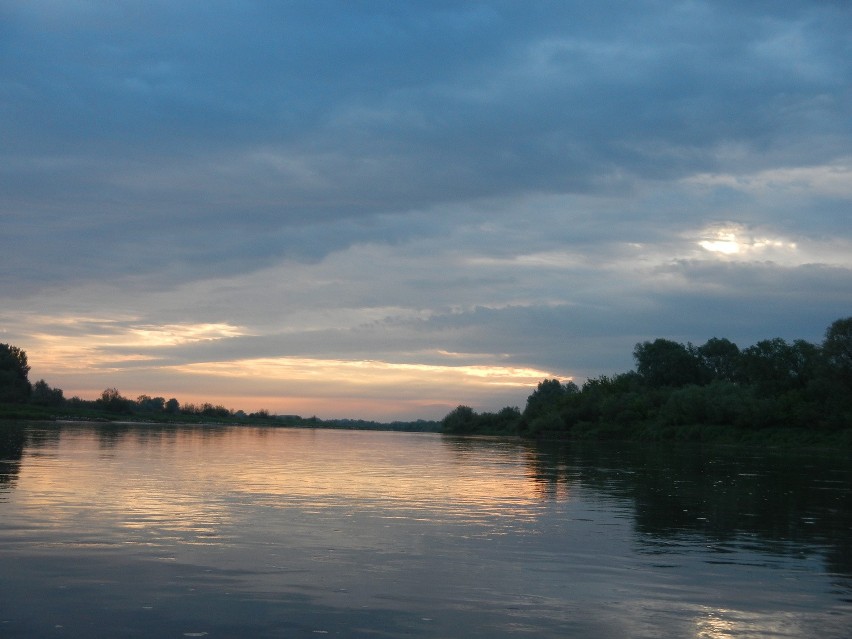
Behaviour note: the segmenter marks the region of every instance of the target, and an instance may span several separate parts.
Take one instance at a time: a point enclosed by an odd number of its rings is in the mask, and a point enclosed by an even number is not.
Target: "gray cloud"
[[[719,333],[748,342],[774,334],[807,337],[849,310],[848,268],[852,122],[849,118],[852,10],[837,2],[538,2],[532,5],[497,1],[481,3],[310,2],[265,5],[247,2],[61,3],[5,2],[0,9],[0,297],[7,307],[38,316],[80,314],[128,317],[122,331],[139,324],[228,322],[248,334],[215,342],[159,348],[156,362],[293,354],[409,361],[445,350],[583,376],[625,368],[634,342],[657,334],[698,341]],[[734,256],[701,249],[715,234],[737,234]],[[9,314],[4,329],[8,338],[32,339],[20,314]],[[114,346],[121,355],[140,346]]]

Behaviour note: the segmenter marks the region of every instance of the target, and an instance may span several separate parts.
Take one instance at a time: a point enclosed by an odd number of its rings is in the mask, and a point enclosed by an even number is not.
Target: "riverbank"
[[[721,425],[717,426],[700,424],[672,426],[663,426],[648,424],[639,424],[627,426],[618,424],[577,424],[570,432],[559,431],[537,433],[535,439],[542,441],[619,441],[646,442],[701,443],[720,445],[739,445],[753,447],[828,449],[852,449],[852,428],[827,432],[807,429],[778,427],[774,428],[746,429]]]
[[[678,443],[698,443],[792,449],[796,448],[852,450],[852,428],[828,432],[795,428],[772,428],[746,429],[729,426],[716,426],[700,424],[672,426],[662,426],[648,423],[620,424],[579,423],[570,430],[541,431],[524,436],[514,432],[483,431],[465,434],[469,436],[549,442],[589,442],[604,441]],[[256,417],[241,415],[225,417],[195,415],[135,414],[110,414],[100,411],[83,409],[51,410],[47,407],[27,405],[0,404],[0,421],[94,422],[160,426],[165,425],[234,425],[352,430],[368,430],[422,432],[441,432],[441,423],[426,421],[384,423],[352,419],[324,420],[315,417],[283,416]],[[463,435],[459,433],[445,432],[449,435]]]
[[[324,420],[317,417],[303,417],[295,415],[249,415],[239,412],[225,416],[219,415],[151,412],[129,413],[113,413],[96,409],[67,406],[51,407],[28,404],[0,404],[0,420],[73,422],[78,421],[112,423],[120,422],[124,423],[161,425],[168,424],[197,424],[243,425],[360,430],[376,430],[418,432],[440,432],[440,422],[424,420],[410,421],[396,421],[387,423],[354,419],[338,419]]]

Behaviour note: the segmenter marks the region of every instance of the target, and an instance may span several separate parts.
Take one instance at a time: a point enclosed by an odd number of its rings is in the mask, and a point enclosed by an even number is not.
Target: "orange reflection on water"
[[[74,538],[91,543],[97,538],[113,538],[112,532],[117,529],[135,532],[125,542],[156,545],[170,539],[180,539],[185,542],[203,542],[229,521],[228,505],[204,492],[204,486],[211,486],[209,474],[200,465],[189,467],[183,465],[177,452],[185,439],[183,435],[146,437],[129,437],[120,426],[110,430],[100,429],[100,437],[92,430],[66,429],[58,440],[48,442],[25,457],[15,498],[31,512],[40,516],[49,527],[74,531]],[[168,459],[176,464],[171,469]]]
[[[242,465],[234,469],[237,490],[284,503],[293,502],[321,506],[356,505],[360,508],[376,508],[412,511],[433,518],[452,517],[475,518],[499,516],[508,512],[517,517],[534,513],[542,494],[536,483],[530,481],[525,471],[523,450],[515,447],[511,453],[499,447],[481,450],[475,461],[444,442],[440,436],[428,434],[414,436],[394,433],[296,430],[272,432],[270,446],[275,454],[252,454],[253,459],[263,459],[263,464]],[[236,449],[244,448],[245,434],[234,433]]]
[[[803,629],[798,627],[798,621],[796,615],[775,611],[768,613],[752,612],[722,608],[716,609],[701,607],[695,620],[695,630],[694,639],[731,639],[737,637],[764,637],[799,636]]]
[[[459,444],[438,435],[237,427],[124,427],[114,425],[95,428],[65,427],[59,437],[27,452],[16,492],[16,500],[34,513],[39,512],[57,526],[78,528],[81,537],[96,536],[99,529],[124,530],[125,543],[156,545],[177,541],[199,544],[223,543],[234,531],[234,514],[242,503],[310,512],[331,508],[391,518],[434,521],[454,521],[494,526],[519,525],[536,517],[545,498],[566,498],[568,488],[551,485],[530,471],[530,453],[520,444],[489,442]]]

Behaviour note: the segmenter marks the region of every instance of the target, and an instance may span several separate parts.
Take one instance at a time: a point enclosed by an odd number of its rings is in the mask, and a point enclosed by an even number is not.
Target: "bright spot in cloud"
[[[151,325],[131,328],[128,334],[128,339],[133,343],[142,346],[169,346],[204,341],[209,341],[246,335],[243,329],[228,324],[218,323],[202,323],[198,324],[171,324],[159,326]]]
[[[707,251],[725,256],[750,254],[768,251],[795,252],[798,244],[783,238],[774,237],[758,237],[752,234],[746,227],[736,224],[725,224],[727,225],[710,227],[701,232],[701,239],[697,242],[700,247]]]
[[[700,241],[699,245],[706,250],[713,252],[722,253],[728,255],[734,254],[740,252],[740,246],[734,234],[725,234],[717,239]]]

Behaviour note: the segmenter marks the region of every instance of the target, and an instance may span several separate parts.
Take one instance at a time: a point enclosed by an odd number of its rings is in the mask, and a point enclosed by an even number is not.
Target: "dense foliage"
[[[6,344],[0,344],[0,402],[20,403],[28,400],[32,392],[32,387],[28,379],[29,367],[26,353],[20,348]]]
[[[563,383],[555,379],[542,381],[528,399],[525,409],[507,408],[499,412],[478,414],[468,406],[458,406],[442,420],[443,433],[513,434],[528,437],[607,437],[655,439],[748,439],[739,435],[760,430],[799,431],[817,435],[852,430],[852,317],[835,321],[827,330],[822,344],[817,345],[801,340],[790,342],[777,338],[764,340],[744,349],[724,338],[713,338],[700,346],[659,339],[636,344],[634,351],[635,370],[616,375],[591,378],[580,388],[572,382]]]

